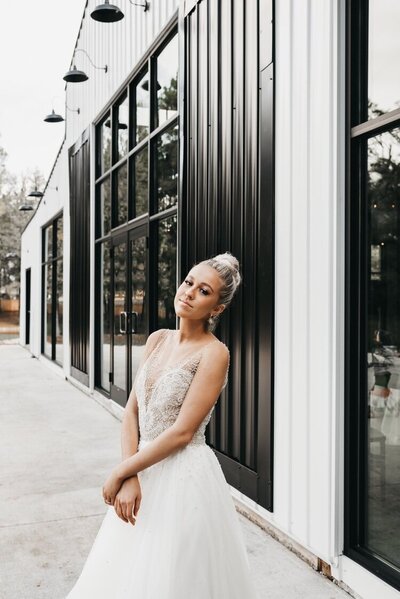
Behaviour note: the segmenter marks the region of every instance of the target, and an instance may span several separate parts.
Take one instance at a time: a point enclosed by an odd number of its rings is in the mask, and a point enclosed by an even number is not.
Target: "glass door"
[[[112,327],[110,392],[111,397],[124,407],[134,380],[147,338],[148,334],[147,251],[147,234],[146,227],[141,227],[113,238],[112,243]]]
[[[148,335],[149,326],[148,323],[147,262],[147,242],[148,238],[143,228],[130,234],[129,244],[130,250],[130,311],[128,320],[130,339],[130,377],[129,384],[131,388],[136,375]]]
[[[112,242],[112,324],[111,379],[111,397],[120,404],[124,406],[126,402],[127,390],[127,318],[128,308],[127,279],[128,269],[127,240],[126,235],[115,237]]]

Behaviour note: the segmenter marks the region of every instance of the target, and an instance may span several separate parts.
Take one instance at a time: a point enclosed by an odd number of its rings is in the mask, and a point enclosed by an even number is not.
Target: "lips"
[[[189,307],[193,307],[184,300],[180,298],[180,299],[179,301],[185,305]]]

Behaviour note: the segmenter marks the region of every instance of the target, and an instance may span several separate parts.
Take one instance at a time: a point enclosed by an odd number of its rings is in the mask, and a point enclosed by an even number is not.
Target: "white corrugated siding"
[[[335,529],[341,509],[338,502],[339,464],[342,455],[341,444],[337,431],[342,412],[343,304],[343,252],[344,238],[343,215],[343,173],[344,153],[343,136],[339,131],[344,131],[343,94],[344,69],[340,58],[339,3],[335,0],[280,0],[276,5],[276,246],[275,443],[275,520],[283,528],[318,555],[329,561],[338,553],[340,541]]]

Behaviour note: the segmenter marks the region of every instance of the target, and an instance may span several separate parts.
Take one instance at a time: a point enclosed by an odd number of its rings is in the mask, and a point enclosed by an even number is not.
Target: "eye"
[[[203,287],[199,290],[204,292],[203,295],[208,295],[208,293],[207,289],[203,289],[205,288]],[[190,286],[193,283],[187,279],[185,279],[184,283],[189,283]]]

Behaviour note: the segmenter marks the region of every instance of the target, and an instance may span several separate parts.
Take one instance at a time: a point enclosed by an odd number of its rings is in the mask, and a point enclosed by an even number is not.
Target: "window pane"
[[[368,51],[368,92],[369,118],[374,118],[380,114],[400,107],[400,91],[396,74],[398,70],[398,58],[400,50],[399,24],[400,20],[400,3],[389,0],[369,0],[368,7],[369,28]]]
[[[158,315],[157,313],[158,321],[157,326],[160,328],[176,328],[176,321],[174,305],[174,299],[176,291],[176,267],[177,221],[176,214],[171,218],[161,220],[158,225]]]
[[[62,364],[63,362],[63,263],[62,259],[56,260],[56,270],[57,274],[56,285],[55,311],[56,323],[55,340],[56,344],[55,351],[55,359]]]
[[[100,280],[99,284],[100,298],[100,321],[99,325],[100,347],[100,376],[101,386],[105,391],[110,391],[109,373],[111,372],[110,358],[111,344],[110,307],[111,293],[111,279],[110,275],[111,271],[110,248],[109,242],[101,244],[99,249],[100,255]]]
[[[178,66],[178,38],[176,35],[164,49],[157,58],[157,105],[158,125],[162,124],[166,120],[177,114],[177,88]]]
[[[45,287],[44,292],[44,352],[49,358],[52,358],[52,265],[51,263],[44,266],[44,283]]]
[[[147,260],[146,237],[142,236],[130,241],[131,260],[131,289],[132,295],[131,300],[130,329],[132,333],[131,366],[132,380],[134,380],[144,351],[147,338],[146,289],[146,264]]]
[[[107,171],[111,166],[111,123],[109,114],[106,119],[99,125],[98,142],[98,171],[97,176],[99,176]]]
[[[129,117],[129,106],[127,94],[125,93],[123,98],[120,102],[116,107],[115,112],[115,129],[117,137],[117,161],[122,158],[127,154],[128,150],[128,143],[129,135],[128,131]]]
[[[128,209],[127,176],[127,165],[126,163],[121,167],[119,168],[116,174],[116,208],[115,213],[117,220],[115,227],[126,222],[128,218]]]
[[[393,533],[400,529],[400,511],[396,506],[400,505],[400,281],[400,208],[399,199],[400,171],[400,128],[371,138],[368,142],[368,175],[367,180],[368,206],[367,235],[369,247],[368,284],[368,320],[367,324],[368,344],[368,395],[366,407],[368,417],[367,460],[367,487],[366,491],[367,515],[365,526],[365,538],[368,548],[400,567],[400,536]]]
[[[163,133],[157,140],[157,189],[158,211],[164,210],[176,204],[177,200],[178,186],[178,126],[174,125]]]
[[[63,252],[63,218],[61,215],[57,220],[56,222],[57,230],[56,234],[57,236],[57,257],[62,256]]]
[[[150,114],[149,85],[148,74],[146,73],[136,86],[136,143],[137,143],[144,139],[149,133],[149,124]]]
[[[49,225],[51,226],[46,227],[45,232],[44,248],[45,248],[44,258],[44,262],[52,259],[53,255],[53,225]]]
[[[96,216],[97,222],[97,231],[96,236],[101,237],[109,233],[111,225],[111,197],[110,180],[108,176],[97,188],[97,201],[96,208],[97,212]]]
[[[134,165],[134,189],[133,191],[135,207],[135,216],[139,216],[148,212],[148,149],[146,144],[146,147],[133,157]]]

